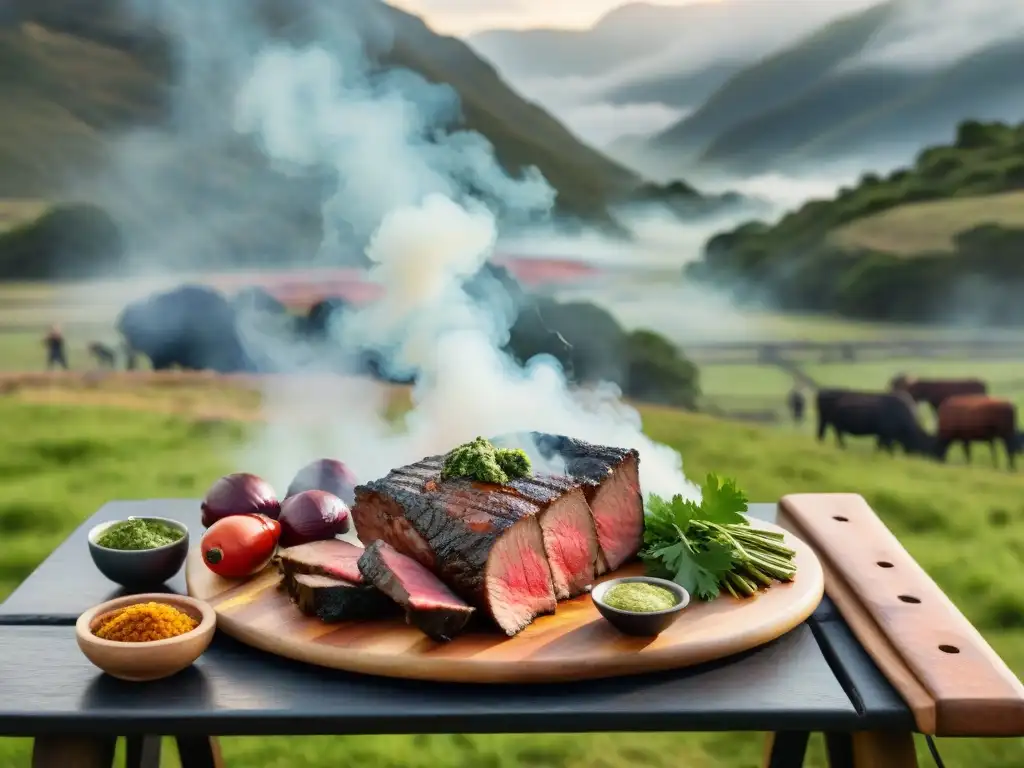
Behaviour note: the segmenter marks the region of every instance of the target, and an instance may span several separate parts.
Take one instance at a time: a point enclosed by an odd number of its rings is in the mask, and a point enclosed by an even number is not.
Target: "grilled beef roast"
[[[638,479],[638,452],[631,450],[595,446],[565,437],[538,434],[529,436],[547,456],[561,455],[567,475],[535,475],[500,486],[461,479],[439,480],[443,456],[435,456],[391,471],[385,478],[357,487],[352,515],[360,540],[365,544],[381,540],[430,569],[457,594],[492,619],[509,637],[524,629],[536,616],[554,612],[557,599],[578,595],[597,574],[618,567],[636,555],[642,542],[643,512]]]
[[[325,576],[346,581],[355,584],[361,583],[363,579],[357,564],[364,550],[354,544],[338,539],[321,540],[282,549],[279,553],[281,569],[286,576],[300,574]]]
[[[480,609],[511,637],[525,627],[538,615],[554,613],[556,601],[535,503],[506,487],[457,479],[439,481],[443,457],[434,455],[412,465],[392,470],[385,478],[356,487],[356,503],[351,510],[359,538],[365,545],[380,539],[429,568],[460,597]]]
[[[460,599],[430,571],[415,560],[399,552],[384,541],[378,540],[368,546],[358,561],[359,567],[366,581],[372,583],[376,589],[389,597],[406,611],[406,619],[434,640],[447,641],[457,635],[468,623],[475,609]]]
[[[636,555],[642,545],[644,525],[644,514],[639,478],[639,455],[636,450],[594,445],[570,437],[540,433],[530,433],[529,437],[544,457],[550,460],[560,458],[564,463],[564,473],[581,484],[595,521],[600,551],[597,566],[598,575],[618,568]]]
[[[306,614],[327,622],[384,618],[396,612],[396,607],[393,601],[373,586],[354,584],[350,582],[325,576],[293,573],[284,577],[284,587],[299,609]]]

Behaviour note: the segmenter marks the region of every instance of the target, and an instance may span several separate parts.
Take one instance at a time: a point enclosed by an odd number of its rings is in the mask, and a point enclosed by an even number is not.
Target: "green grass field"
[[[854,443],[846,453],[779,430],[729,423],[663,409],[644,409],[649,435],[680,450],[689,476],[698,477],[711,470],[733,476],[754,500],[773,501],[784,493],[806,491],[855,491],[863,494],[909,550],[976,625],[1018,675],[1024,674],[1024,589],[1016,578],[1024,552],[1024,513],[1020,476],[978,465],[971,468],[877,455],[868,443]],[[191,418],[128,408],[26,403],[14,392],[0,398],[0,419],[7,437],[0,446],[0,471],[5,483],[0,505],[0,527],[4,532],[5,555],[0,564],[0,599],[12,590],[75,526],[108,499],[164,496],[199,497],[218,474],[235,469],[232,452],[244,442],[248,426],[239,422]],[[224,739],[227,764],[235,768],[327,767],[347,763],[394,768],[623,768],[639,764],[649,768],[705,767],[752,768],[760,763],[761,739],[757,734],[590,734],[586,735],[273,738]],[[949,765],[996,768],[1024,765],[1024,739],[995,741],[943,740],[939,745]],[[202,400],[214,401],[218,409],[232,402],[244,410],[256,407],[249,394],[234,397],[217,386],[188,396],[169,385],[146,392],[148,407],[157,409],[164,400],[177,402],[182,413],[201,413]],[[29,766],[30,742],[0,738],[0,766]],[[820,744],[816,743],[808,765],[825,766]],[[921,765],[931,764],[922,747]]]
[[[1016,191],[999,194],[932,201],[903,205],[850,223],[836,230],[831,236],[832,240],[841,246],[871,249],[886,253],[909,254],[932,252],[953,252],[954,246],[953,239],[957,234],[983,224],[995,224],[1010,228],[1024,227],[1024,192]]]

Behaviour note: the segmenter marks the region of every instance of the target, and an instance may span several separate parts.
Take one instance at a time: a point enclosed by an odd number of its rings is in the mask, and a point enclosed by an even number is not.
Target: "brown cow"
[[[940,405],[948,398],[957,395],[984,395],[988,392],[986,383],[982,380],[973,378],[957,379],[921,379],[900,375],[891,380],[890,387],[892,391],[905,391],[917,402],[927,402],[937,414]]]
[[[988,442],[992,453],[993,463],[997,465],[996,442],[1001,440],[1006,448],[1009,468],[1014,468],[1016,452],[1020,449],[1017,428],[1016,406],[1009,401],[982,395],[956,395],[946,399],[938,409],[938,424],[937,457],[943,461],[950,444],[954,442],[962,442],[966,460],[970,462],[970,443],[976,441]]]

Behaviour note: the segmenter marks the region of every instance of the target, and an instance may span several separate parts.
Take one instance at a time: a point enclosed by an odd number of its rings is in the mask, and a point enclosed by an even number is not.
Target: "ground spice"
[[[129,518],[110,527],[99,536],[96,543],[100,546],[118,550],[142,550],[151,549],[167,545],[179,540],[184,535],[181,531],[156,521],[151,521],[140,518]]]
[[[607,605],[620,610],[635,612],[655,612],[669,609],[675,606],[677,602],[675,595],[669,590],[659,586],[640,582],[626,582],[617,585],[608,591],[604,597],[604,601]]]
[[[134,605],[121,609],[106,620],[94,633],[98,638],[122,642],[145,642],[166,639],[187,633],[195,629],[199,622],[187,614],[167,604],[155,602]]]

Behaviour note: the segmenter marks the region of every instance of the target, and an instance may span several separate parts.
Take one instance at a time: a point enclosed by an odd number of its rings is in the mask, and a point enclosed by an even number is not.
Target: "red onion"
[[[272,487],[260,477],[245,473],[236,473],[222,477],[213,484],[201,505],[203,526],[208,527],[219,520],[230,516],[242,514],[261,514],[276,520],[280,513],[280,504]]]
[[[351,506],[354,502],[354,489],[358,482],[354,474],[346,465],[339,461],[331,459],[321,459],[308,464],[299,471],[289,486],[286,495],[286,499],[304,491],[315,490],[325,491],[336,496]]]
[[[288,498],[282,503],[279,521],[281,525],[280,547],[289,547],[314,541],[330,539],[349,530],[350,511],[345,503],[335,495],[319,490],[311,490],[302,492]]]

